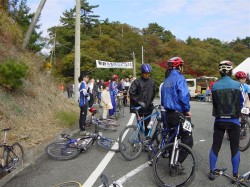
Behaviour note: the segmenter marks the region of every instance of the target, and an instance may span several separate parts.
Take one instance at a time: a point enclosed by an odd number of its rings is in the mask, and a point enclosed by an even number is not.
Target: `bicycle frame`
[[[153,108],[157,110],[153,113],[145,117],[140,117],[138,111],[138,109],[139,111],[141,107],[137,107],[133,108],[135,111],[136,115],[136,119],[137,125],[142,132],[145,137],[150,137],[151,134],[157,120],[159,120],[160,113],[156,108],[160,106],[158,105]],[[154,122],[152,127],[149,131],[148,134],[145,134],[144,125],[145,120],[149,119],[150,118],[152,119],[153,116],[153,122]]]

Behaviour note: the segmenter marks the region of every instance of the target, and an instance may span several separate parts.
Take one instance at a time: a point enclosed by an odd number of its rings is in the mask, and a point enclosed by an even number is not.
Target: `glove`
[[[143,107],[141,108],[146,108],[146,104],[143,102],[139,102],[137,103]]]

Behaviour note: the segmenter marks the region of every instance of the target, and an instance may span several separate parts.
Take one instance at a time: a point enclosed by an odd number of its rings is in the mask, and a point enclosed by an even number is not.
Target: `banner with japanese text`
[[[133,62],[110,62],[106,61],[96,60],[96,64],[97,68],[120,68],[129,69],[133,69]]]

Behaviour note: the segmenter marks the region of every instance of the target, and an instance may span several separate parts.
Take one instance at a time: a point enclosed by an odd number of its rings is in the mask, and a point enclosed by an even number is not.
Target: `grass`
[[[77,113],[73,112],[58,111],[60,112],[56,113],[56,117],[59,121],[59,122],[63,124],[67,127],[71,127],[73,125],[77,122],[78,118],[79,117]]]

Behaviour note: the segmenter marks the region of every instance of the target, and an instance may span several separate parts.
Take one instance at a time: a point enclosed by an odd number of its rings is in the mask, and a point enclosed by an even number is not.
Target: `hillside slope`
[[[5,59],[11,58],[24,63],[29,67],[28,76],[23,81],[23,86],[19,89],[15,90],[11,90],[4,85],[0,85],[0,119],[2,115],[2,120],[0,120],[0,129],[7,127],[11,127],[12,129],[7,136],[8,142],[19,141],[24,147],[27,150],[45,141],[47,141],[56,135],[63,129],[68,127],[76,122],[78,118],[79,109],[76,102],[74,102],[63,96],[62,92],[58,87],[60,82],[54,77],[48,71],[44,69],[44,59],[41,55],[22,50],[21,49],[22,36],[18,26],[15,22],[3,13],[0,11],[0,65],[4,63]],[[3,133],[0,133],[0,141],[2,144]]]

